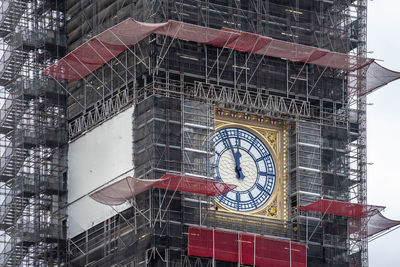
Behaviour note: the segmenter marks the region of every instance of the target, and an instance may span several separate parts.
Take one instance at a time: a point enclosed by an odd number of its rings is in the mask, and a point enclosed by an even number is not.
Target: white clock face
[[[216,161],[216,180],[226,183],[238,186],[233,190],[224,195],[216,197],[216,200],[219,204],[228,209],[241,212],[249,212],[257,210],[264,206],[270,198],[274,190],[276,178],[276,171],[273,159],[266,145],[254,134],[246,130],[239,128],[224,128],[215,132],[212,138],[215,145]]]

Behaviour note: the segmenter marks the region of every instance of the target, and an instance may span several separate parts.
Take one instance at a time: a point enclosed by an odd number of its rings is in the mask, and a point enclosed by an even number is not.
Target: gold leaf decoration
[[[277,201],[276,198],[267,209],[268,213],[269,216],[273,217],[277,217],[278,216],[278,212]]]

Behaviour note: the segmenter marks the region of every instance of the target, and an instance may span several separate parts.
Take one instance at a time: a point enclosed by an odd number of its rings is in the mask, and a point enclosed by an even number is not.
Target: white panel
[[[97,202],[88,196],[86,196],[71,204],[68,208],[68,238],[71,238],[85,231],[89,228],[113,216],[117,213],[116,211],[120,212],[124,210],[129,207],[129,204],[124,204],[113,208],[109,206],[104,205]]]
[[[68,204],[69,202],[68,212],[69,224],[68,237],[72,237],[80,233],[88,228],[101,222],[115,214],[112,208],[98,203],[87,197],[83,197],[97,188],[106,184],[123,173],[129,171],[127,175],[121,176],[120,179],[133,174],[132,145],[133,147],[132,130],[132,123],[133,107],[132,107],[102,124],[78,139],[69,144],[68,161]],[[118,210],[122,210],[126,207],[118,207]]]

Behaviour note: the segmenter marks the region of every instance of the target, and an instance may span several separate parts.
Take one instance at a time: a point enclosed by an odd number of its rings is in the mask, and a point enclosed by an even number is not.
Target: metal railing
[[[0,110],[0,126],[2,126],[8,117],[8,116],[12,110],[12,108],[15,103],[15,102],[12,95],[10,94],[4,101],[4,102]]]

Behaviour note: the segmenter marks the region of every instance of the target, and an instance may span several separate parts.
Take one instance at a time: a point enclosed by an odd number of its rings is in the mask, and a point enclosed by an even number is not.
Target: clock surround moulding
[[[215,132],[225,128],[238,128],[248,131],[256,136],[266,145],[274,160],[276,173],[275,187],[267,202],[261,207],[253,211],[241,212],[226,208],[216,200],[216,207],[221,211],[232,213],[261,217],[277,221],[287,222],[288,216],[288,207],[287,200],[288,190],[287,171],[288,167],[287,162],[287,126],[285,121],[281,120],[276,120],[261,116],[223,110],[215,110]]]

